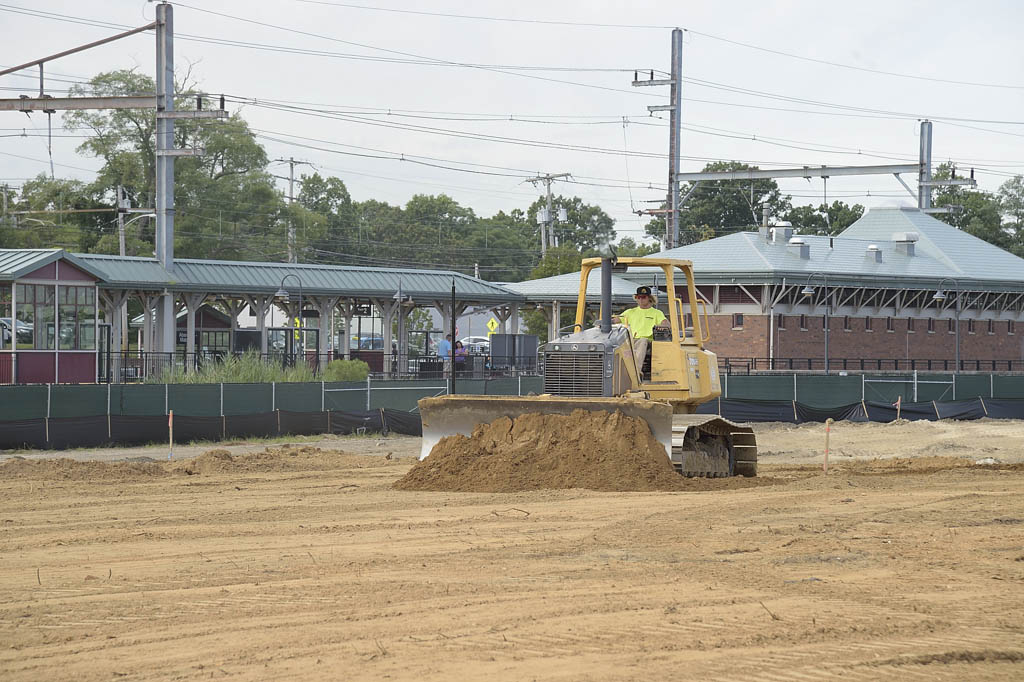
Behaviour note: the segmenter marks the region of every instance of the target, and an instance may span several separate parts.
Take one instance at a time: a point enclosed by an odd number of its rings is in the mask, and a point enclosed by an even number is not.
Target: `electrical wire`
[[[991,88],[1023,90],[1024,85],[1015,85],[979,82],[939,78],[875,69],[815,58],[756,45],[689,28],[681,29],[691,34],[754,50],[795,59],[829,66],[887,76],[950,84]],[[630,29],[650,29],[665,30],[677,27],[665,25],[600,23],[482,16],[376,7],[323,0],[295,0],[304,3],[373,11],[497,22],[567,26]]]

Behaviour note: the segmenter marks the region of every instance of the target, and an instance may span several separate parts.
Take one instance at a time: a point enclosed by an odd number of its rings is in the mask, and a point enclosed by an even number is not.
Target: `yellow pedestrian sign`
[[[498,329],[499,325],[498,321],[492,317],[487,323],[487,327],[490,332],[493,333]]]

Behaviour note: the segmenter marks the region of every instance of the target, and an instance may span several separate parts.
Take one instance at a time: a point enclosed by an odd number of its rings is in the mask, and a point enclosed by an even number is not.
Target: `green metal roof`
[[[575,303],[578,297],[580,278],[580,272],[559,275],[515,283],[507,283],[503,285],[506,289],[524,296],[531,302],[549,302],[554,301]],[[621,277],[612,275],[612,297],[615,302],[627,302],[631,301],[637,285]],[[587,289],[588,300],[599,303],[600,295],[600,270],[595,270],[588,276]]]
[[[796,280],[805,279],[813,273],[825,273],[835,285],[884,287],[935,286],[944,278],[955,278],[963,283],[975,283],[988,289],[1017,290],[1024,288],[1024,260],[915,209],[905,208],[874,208],[837,237],[795,234],[809,248],[809,258],[801,258],[799,248],[783,241],[767,240],[756,232],[741,232],[669,250],[655,255],[693,260],[696,281],[703,283],[781,283],[782,279]],[[893,238],[896,233],[918,232],[914,256],[897,249]],[[646,281],[651,268],[630,270],[625,276],[636,283]],[[881,263],[867,250],[871,245],[881,250]]]
[[[456,272],[435,270],[412,270],[389,268],[189,259],[176,259],[173,272],[166,271],[156,259],[79,253],[78,258],[99,272],[103,288],[120,289],[164,289],[177,292],[206,292],[216,294],[272,294],[279,290],[284,276],[291,275],[285,283],[285,289],[297,292],[296,277],[301,281],[302,294],[313,296],[341,296],[357,298],[389,298],[396,294],[400,280],[403,294],[418,302],[427,303],[450,298],[453,278],[456,286],[456,296],[459,301],[489,304],[522,301],[523,297],[500,286]]]
[[[101,278],[100,274],[91,266],[61,249],[0,249],[0,281],[12,281],[28,274],[57,260],[64,260],[85,272],[96,277]]]
[[[876,241],[881,248],[892,239],[893,233],[916,232],[918,236],[916,250],[918,254],[930,256],[947,267],[947,272],[943,276],[961,278],[966,280],[1012,282],[1019,284],[1024,282],[1024,260],[994,245],[924,213],[915,208],[899,207],[883,207],[872,209],[838,236],[844,239],[848,238]]]

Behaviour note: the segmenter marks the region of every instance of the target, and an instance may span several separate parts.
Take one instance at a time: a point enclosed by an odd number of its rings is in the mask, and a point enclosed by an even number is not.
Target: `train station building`
[[[711,337],[708,347],[730,364],[730,371],[777,369],[824,370],[827,349],[830,370],[953,370],[959,355],[961,371],[1024,371],[1024,260],[914,208],[874,208],[836,237],[803,235],[791,227],[763,227],[757,232],[740,232],[666,251],[657,255],[692,260],[699,296],[707,307]],[[633,270],[624,275],[638,284],[652,284],[653,275]]]

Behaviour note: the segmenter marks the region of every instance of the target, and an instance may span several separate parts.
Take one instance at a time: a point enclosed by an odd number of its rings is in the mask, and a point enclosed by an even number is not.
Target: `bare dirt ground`
[[[4,680],[287,679],[730,680],[1024,679],[1024,422],[985,421],[968,423],[837,424],[832,434],[833,464],[826,478],[820,468],[824,426],[759,425],[761,485],[739,487],[727,480],[709,481],[700,490],[666,493],[601,493],[572,489],[496,494],[397,491],[390,486],[410,468],[418,438],[330,438],[296,447],[236,445],[184,462],[214,447],[175,448],[175,461],[167,464],[165,448],[25,454],[0,466],[0,677]],[[113,462],[126,457],[158,461]]]

